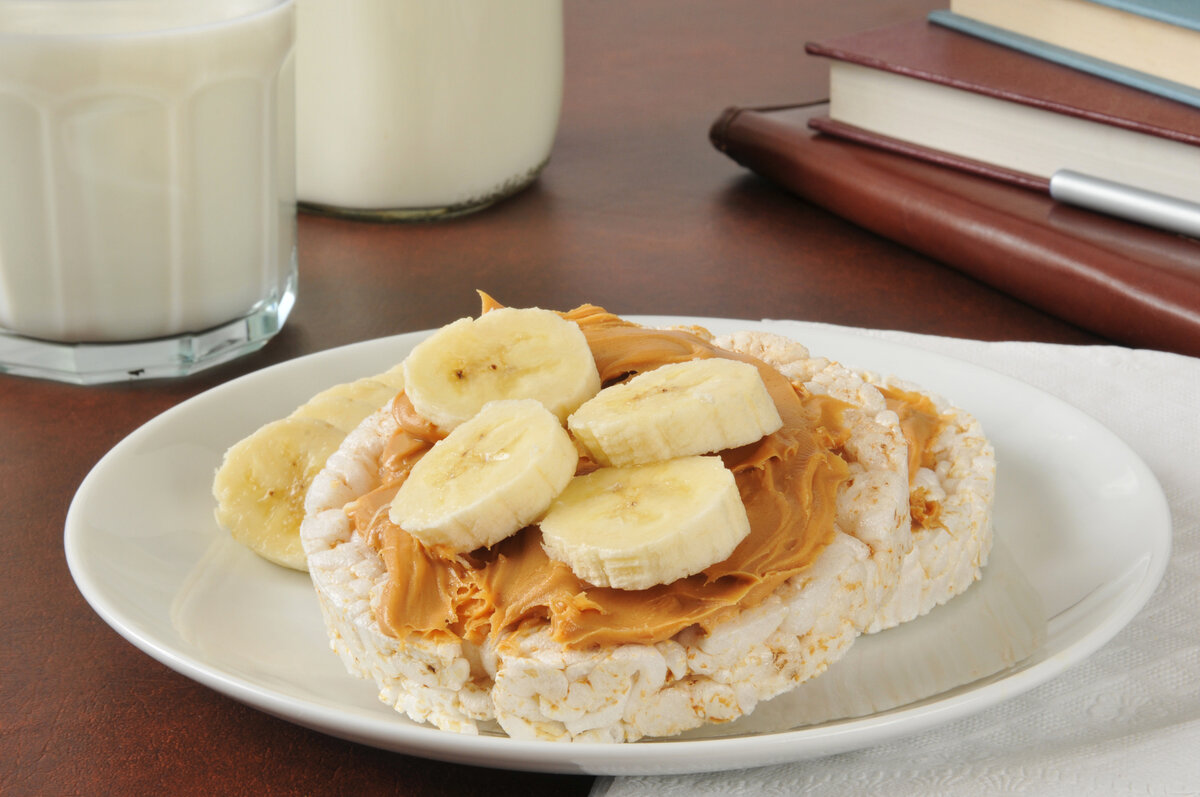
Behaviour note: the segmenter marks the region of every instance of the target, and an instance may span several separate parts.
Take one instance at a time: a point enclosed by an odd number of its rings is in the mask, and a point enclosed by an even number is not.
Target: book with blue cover
[[[941,26],[1068,67],[1200,108],[1200,3],[1195,0],[952,0],[950,9],[930,12],[929,20]]]
[[[1200,31],[1200,5],[1193,0],[1087,0],[1087,1],[1135,14]]]

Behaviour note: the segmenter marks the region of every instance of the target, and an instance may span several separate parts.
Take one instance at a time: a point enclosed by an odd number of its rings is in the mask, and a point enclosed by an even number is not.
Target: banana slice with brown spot
[[[217,502],[216,519],[236,540],[270,561],[297,570],[308,570],[299,535],[299,528],[304,515],[304,499],[309,485],[346,436],[334,425],[316,418],[289,417],[267,424],[228,449],[213,481],[213,494]]]
[[[750,530],[750,524],[733,475],[718,457],[696,456],[636,466],[603,468],[575,478],[552,504],[540,523],[544,548],[550,557],[568,564],[577,577],[598,586],[638,590],[684,578],[728,557]]]
[[[414,348],[403,364],[405,391],[417,412],[447,433],[471,418],[489,401],[509,399],[536,399],[562,421],[581,404],[600,390],[600,378],[589,347],[578,325],[553,312],[536,308],[502,308],[488,311],[476,319],[464,318],[445,326]]]
[[[679,457],[708,454],[752,443],[779,429],[783,422],[757,368],[750,363],[724,358],[710,358],[666,365],[638,375],[624,383],[608,387],[580,407],[568,419],[568,429],[596,461],[603,465],[631,465],[663,461]]]

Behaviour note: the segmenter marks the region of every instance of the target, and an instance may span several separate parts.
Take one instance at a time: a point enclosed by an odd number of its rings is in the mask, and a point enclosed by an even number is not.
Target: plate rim
[[[1024,666],[1020,663],[976,688],[973,684],[884,712],[815,726],[771,733],[717,738],[645,740],[634,744],[568,743],[455,734],[429,726],[369,716],[288,696],[208,665],[143,630],[112,606],[83,559],[80,516],[96,476],[125,450],[219,392],[232,392],[285,371],[315,370],[350,353],[371,358],[377,349],[410,347],[436,330],[412,331],[346,344],[274,364],[205,390],[147,420],[103,455],[80,483],[67,511],[63,542],[70,575],[86,601],[102,620],[142,652],[177,672],[220,693],[279,718],[313,730],[382,749],[444,761],[537,772],[601,775],[698,773],[811,759],[872,746],[902,735],[912,735],[997,705],[1053,679],[1106,644],[1141,611],[1161,582],[1169,560],[1172,532],[1169,506],[1158,479],[1136,451],[1096,418],[1053,394],[987,366],[903,342],[871,336],[853,328],[787,319],[745,319],[670,315],[626,316],[628,320],[652,326],[687,325],[734,329],[787,326],[803,332],[810,340],[833,341],[839,346],[902,351],[946,366],[982,371],[1019,389],[1033,391],[1075,416],[1120,448],[1145,482],[1163,520],[1143,562],[1130,568],[1136,583],[1125,590],[1117,607],[1064,651]],[[722,763],[731,759],[741,762],[733,766]],[[814,354],[826,355],[814,344]]]

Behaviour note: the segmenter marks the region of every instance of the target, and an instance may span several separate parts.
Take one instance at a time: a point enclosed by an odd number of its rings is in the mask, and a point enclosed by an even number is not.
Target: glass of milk
[[[563,86],[563,0],[297,0],[297,188],[302,209],[380,220],[446,218],[478,210],[531,184],[548,161],[559,121]]]
[[[293,304],[295,287],[294,6],[287,0],[0,0],[0,339],[0,371],[84,383],[187,374],[259,348],[282,327]]]

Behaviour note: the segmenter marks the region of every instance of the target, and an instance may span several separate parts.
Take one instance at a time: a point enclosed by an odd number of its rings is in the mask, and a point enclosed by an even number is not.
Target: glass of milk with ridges
[[[376,220],[416,220],[454,217],[484,208],[532,183],[548,162],[558,126],[563,92],[563,0],[297,0],[297,185],[301,209]]]
[[[0,372],[86,383],[187,374],[259,348],[282,327],[295,300],[294,6],[285,0],[0,0]]]

